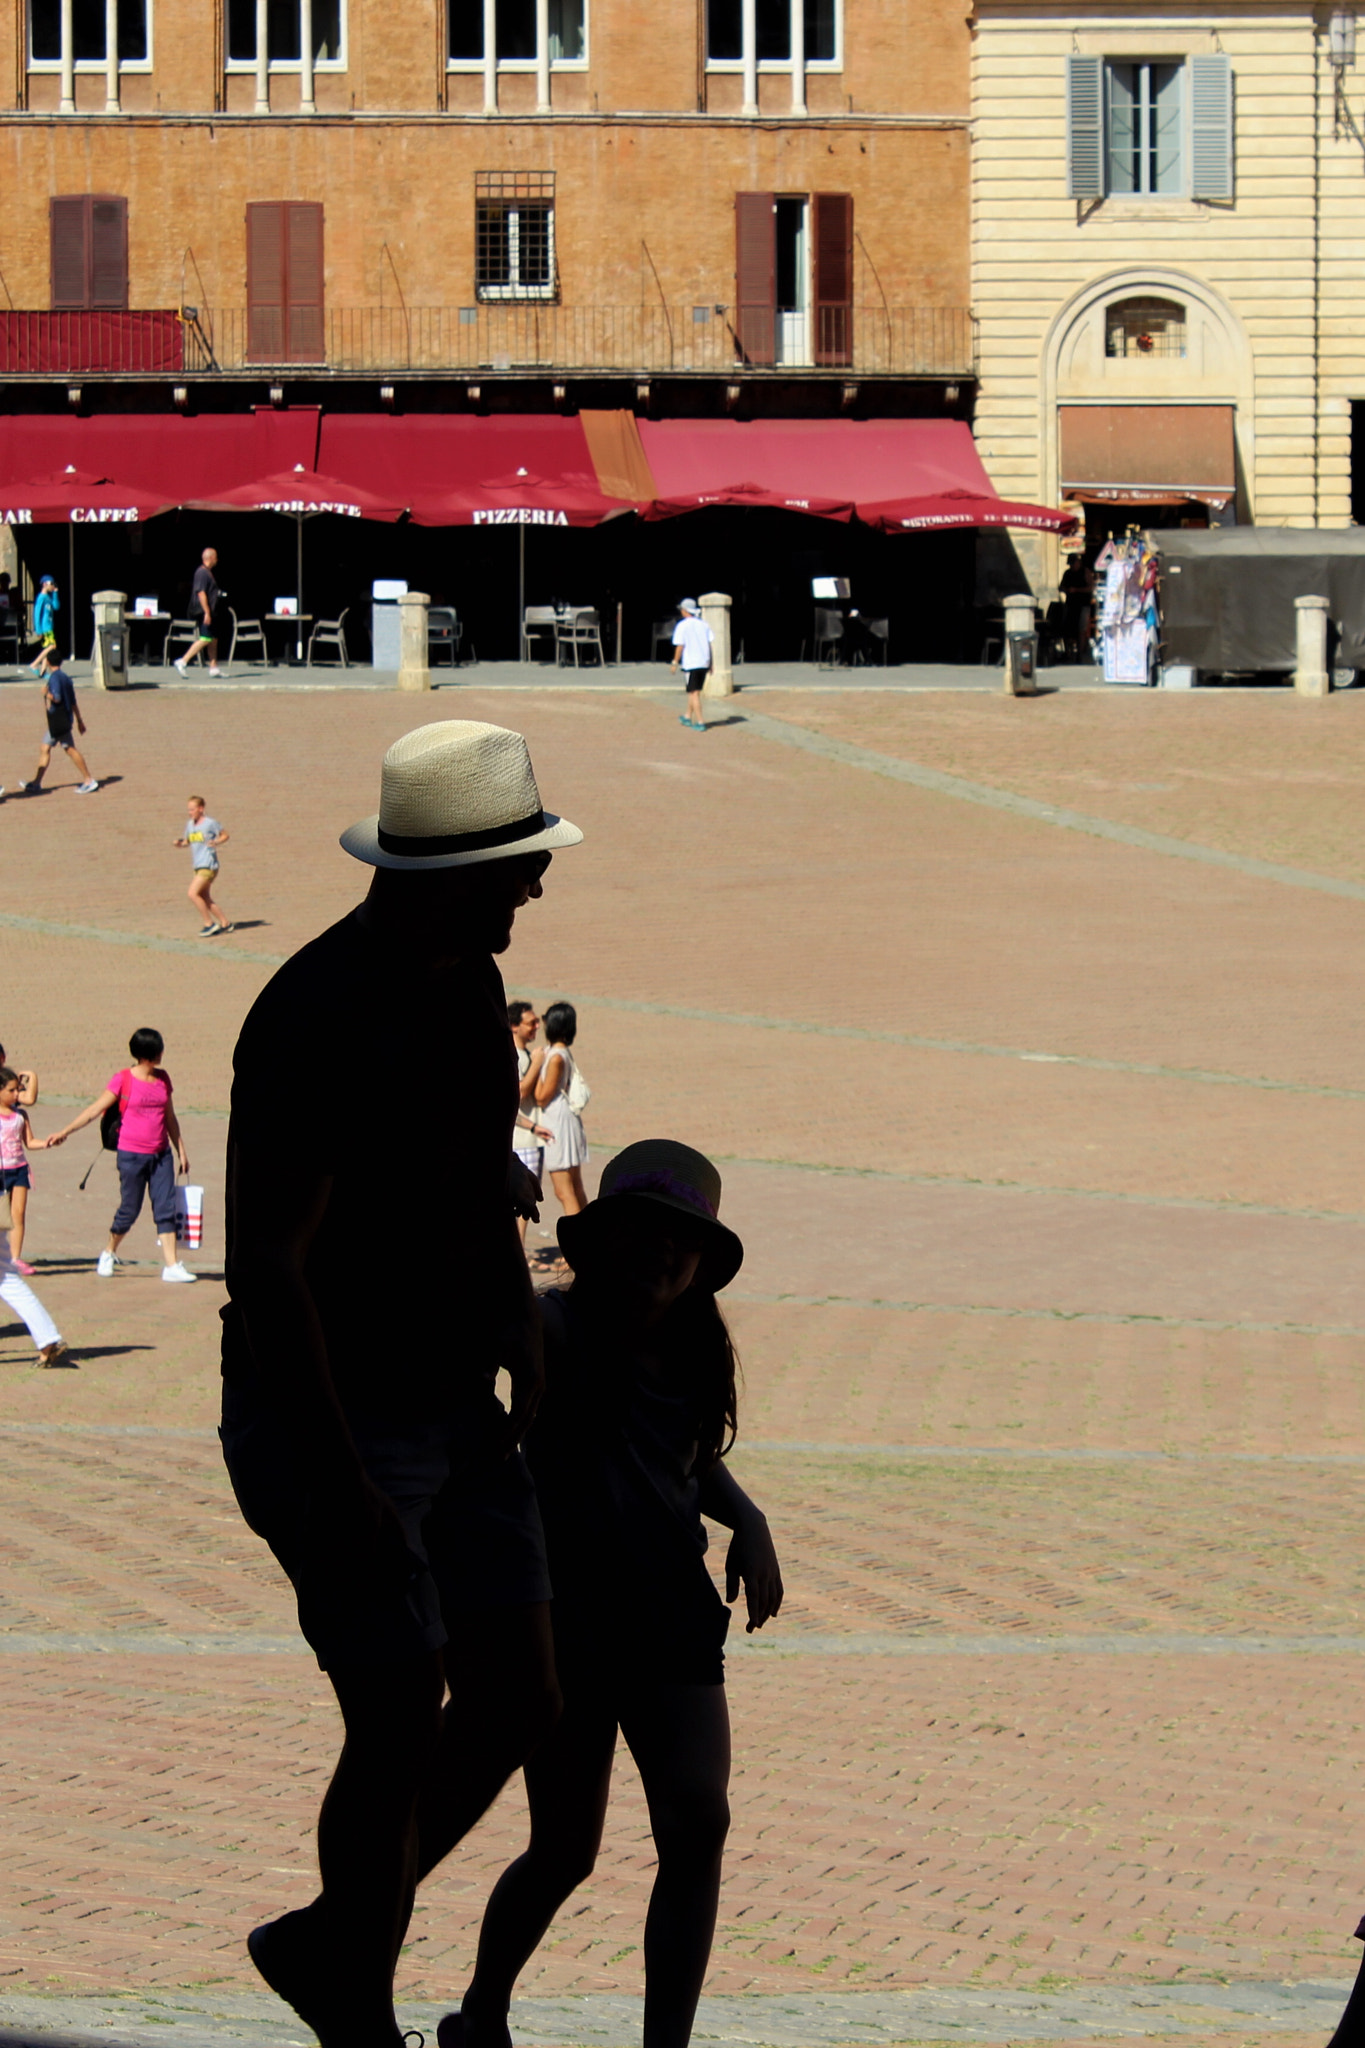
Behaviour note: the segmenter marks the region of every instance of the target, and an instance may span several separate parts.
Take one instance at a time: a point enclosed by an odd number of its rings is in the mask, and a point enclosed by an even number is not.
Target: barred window
[[[1106,355],[1112,358],[1135,356],[1184,357],[1186,353],[1186,309],[1180,303],[1156,297],[1143,297],[1119,301],[1109,306],[1105,315]]]
[[[480,300],[553,299],[557,293],[554,233],[554,173],[512,173],[488,172],[476,176],[476,293]]]

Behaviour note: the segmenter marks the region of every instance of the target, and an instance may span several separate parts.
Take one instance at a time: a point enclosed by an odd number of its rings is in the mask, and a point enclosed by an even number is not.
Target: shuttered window
[[[89,194],[55,197],[50,200],[50,301],[52,310],[124,310],[128,304],[127,202],[125,198]]]
[[[817,193],[813,195],[813,295],[815,320],[814,351],[817,366],[844,367],[852,363],[853,237],[853,195],[842,193]]]
[[[776,195],[771,192],[740,192],[735,195],[736,243],[736,336],[742,360],[756,366],[772,366],[776,358]]]
[[[1196,55],[1189,60],[1191,112],[1191,196],[1206,199],[1232,199],[1234,192],[1232,74],[1226,55]]]
[[[1186,195],[1199,199],[1232,199],[1234,191],[1233,84],[1227,57],[1216,54],[1159,62],[1067,56],[1067,191],[1075,199]]]
[[[254,363],[316,362],[325,359],[323,322],[324,296],[323,206],[319,202],[251,202],[247,208],[248,359]]]

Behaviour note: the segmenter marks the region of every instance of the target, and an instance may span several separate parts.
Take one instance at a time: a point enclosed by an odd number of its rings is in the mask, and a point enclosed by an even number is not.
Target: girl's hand
[[[532,1123],[532,1134],[537,1138],[548,1144],[553,1141],[555,1134],[551,1128],[543,1125]]]
[[[742,1580],[748,1615],[745,1632],[753,1633],[779,1612],[784,1592],[779,1563],[765,1517],[756,1510],[736,1528],[727,1552],[726,1567],[726,1599],[731,1605],[737,1600]]]
[[[36,1151],[48,1149],[53,1140],[49,1139],[40,1139],[29,1137],[27,1149]]]

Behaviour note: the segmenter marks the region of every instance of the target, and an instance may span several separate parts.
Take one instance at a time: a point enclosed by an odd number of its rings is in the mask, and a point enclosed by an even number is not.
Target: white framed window
[[[303,72],[305,23],[307,19],[312,70],[343,71],[346,67],[346,0],[314,0],[306,7],[303,0],[267,0],[264,10],[267,69],[271,71]],[[226,67],[229,71],[258,71],[258,0],[227,0],[225,13]]]
[[[1232,75],[1228,59],[1219,53],[1161,60],[1067,56],[1067,175],[1069,195],[1078,198],[1231,200],[1234,188]]]
[[[110,62],[108,28],[111,11],[114,25],[115,61],[119,72],[144,72],[152,70],[152,29],[150,0],[116,0],[111,10],[104,0],[71,0],[71,50],[63,49],[62,0],[28,0],[28,69],[33,72],[61,72],[69,63],[75,70],[109,72]]]
[[[707,70],[715,72],[740,72],[753,65],[760,71],[788,72],[799,62],[808,71],[839,71],[842,67],[842,0],[751,0],[706,0]]]
[[[536,0],[451,0],[446,0],[447,34],[447,69],[458,72],[485,70],[491,59],[497,70],[535,71],[546,65],[552,69],[584,70],[588,63],[588,0],[549,0],[544,7],[544,41],[540,29],[542,11]],[[488,48],[490,24],[492,49]]]
[[[498,172],[476,174],[475,287],[479,301],[547,301],[557,298],[558,285],[555,254],[554,173]]]

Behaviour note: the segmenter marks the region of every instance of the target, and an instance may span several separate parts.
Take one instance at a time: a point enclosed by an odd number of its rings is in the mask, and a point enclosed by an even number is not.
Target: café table
[[[305,657],[305,627],[312,625],[314,614],[284,613],[276,611],[265,614],[263,623],[267,631],[273,625],[286,625],[296,629],[295,661],[301,666]],[[283,665],[288,665],[287,638],[286,633],[286,651],[283,658]]]

